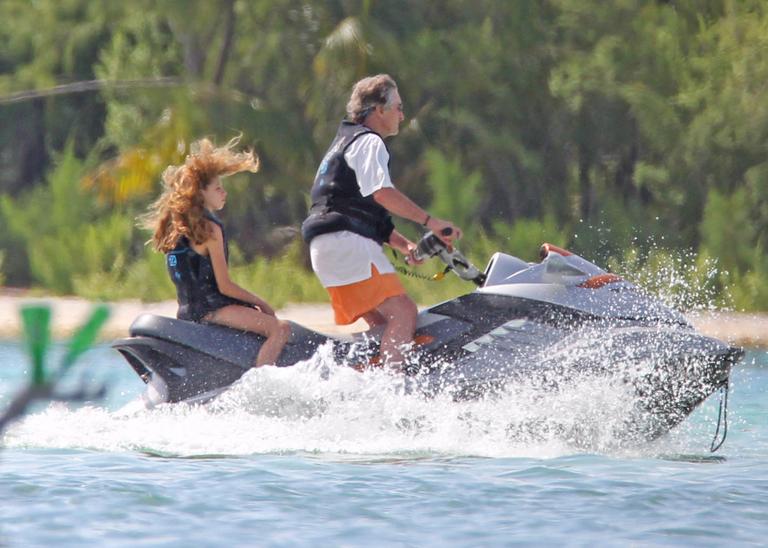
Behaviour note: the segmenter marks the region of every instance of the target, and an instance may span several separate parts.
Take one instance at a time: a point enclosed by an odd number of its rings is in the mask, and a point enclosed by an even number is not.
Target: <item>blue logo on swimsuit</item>
[[[174,255],[169,255],[168,258],[168,265],[171,267],[175,267],[177,264],[177,257]]]
[[[323,160],[318,170],[318,174],[321,176],[326,174],[328,170],[328,163],[329,163],[327,159],[323,159]]]

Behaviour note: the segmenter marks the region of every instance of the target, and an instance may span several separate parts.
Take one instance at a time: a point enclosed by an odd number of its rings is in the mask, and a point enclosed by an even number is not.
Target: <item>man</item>
[[[383,251],[382,245],[386,244],[412,258],[416,245],[394,229],[390,213],[423,225],[449,243],[461,236],[461,231],[450,222],[434,218],[394,187],[389,174],[389,153],[383,139],[396,135],[404,118],[402,102],[395,81],[388,75],[382,74],[361,79],[353,88],[347,107],[347,119],[341,123],[337,133],[317,172],[311,193],[313,203],[308,217],[302,225],[302,235],[310,246],[312,267],[330,296],[337,324],[350,324],[362,317],[370,326],[385,325],[381,342],[381,357],[393,368],[400,369],[405,351],[412,342],[416,326],[417,306],[408,296]]]

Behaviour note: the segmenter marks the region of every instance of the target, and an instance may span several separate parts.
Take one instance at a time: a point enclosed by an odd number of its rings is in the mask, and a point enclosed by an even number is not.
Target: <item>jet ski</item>
[[[483,272],[476,268],[456,249],[429,232],[418,242],[417,259],[436,257],[452,272],[477,287],[471,292],[419,311],[414,350],[405,371],[409,389],[425,395],[448,394],[456,400],[482,398],[513,389],[516,381],[536,379],[543,390],[558,390],[561,385],[586,376],[603,377],[631,385],[636,401],[636,416],[627,418],[627,430],[645,439],[655,439],[680,423],[711,394],[728,386],[730,371],[743,355],[743,350],[698,333],[679,312],[669,308],[627,280],[607,272],[576,254],[546,243],[541,246],[538,262],[530,263],[501,252],[494,253]],[[147,406],[178,402],[205,403],[224,391],[248,371],[265,339],[258,335],[220,326],[146,314],[133,321],[129,337],[112,343],[148,387],[143,397]],[[336,362],[358,368],[375,360],[382,330],[374,329],[347,337],[326,335],[292,322],[292,335],[275,365],[285,367],[311,358],[322,345],[330,345]]]

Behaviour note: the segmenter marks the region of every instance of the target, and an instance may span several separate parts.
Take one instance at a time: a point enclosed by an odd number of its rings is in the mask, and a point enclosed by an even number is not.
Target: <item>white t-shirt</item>
[[[344,157],[349,167],[354,170],[363,198],[380,189],[394,186],[391,180],[388,167],[390,157],[384,142],[379,136],[369,133],[358,138],[347,148]]]
[[[394,269],[377,242],[349,231],[342,231],[318,236],[312,239],[310,246],[310,256],[313,269],[324,287],[332,287],[351,284],[368,279],[371,275],[371,264],[375,265],[380,274],[393,273]],[[388,169],[389,154],[381,138],[373,134],[367,134],[358,138],[347,148],[344,157],[350,168],[355,171],[356,177],[362,196],[368,196],[383,188],[394,188]]]

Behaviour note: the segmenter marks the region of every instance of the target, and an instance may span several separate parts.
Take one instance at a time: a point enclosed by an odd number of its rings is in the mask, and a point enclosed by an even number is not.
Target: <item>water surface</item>
[[[457,403],[440,398],[426,400],[406,394],[384,374],[363,375],[337,367],[322,381],[317,362],[286,370],[264,369],[253,372],[211,408],[176,406],[146,411],[134,404],[143,385],[118,354],[106,346],[88,352],[79,368],[90,383],[106,382],[110,388],[106,401],[81,406],[54,404],[40,406],[6,433],[0,458],[0,544],[11,546],[472,546],[564,544],[569,545],[763,545],[768,526],[768,353],[753,351],[733,374],[729,405],[729,430],[726,444],[713,456],[709,451],[718,412],[718,398],[714,395],[679,428],[656,442],[631,446],[611,437],[610,410],[622,406],[626,395],[589,384],[548,399],[521,391],[492,401]],[[0,404],[4,405],[24,380],[28,366],[18,343],[0,343]],[[584,432],[588,423],[589,440],[570,438],[568,432]]]

